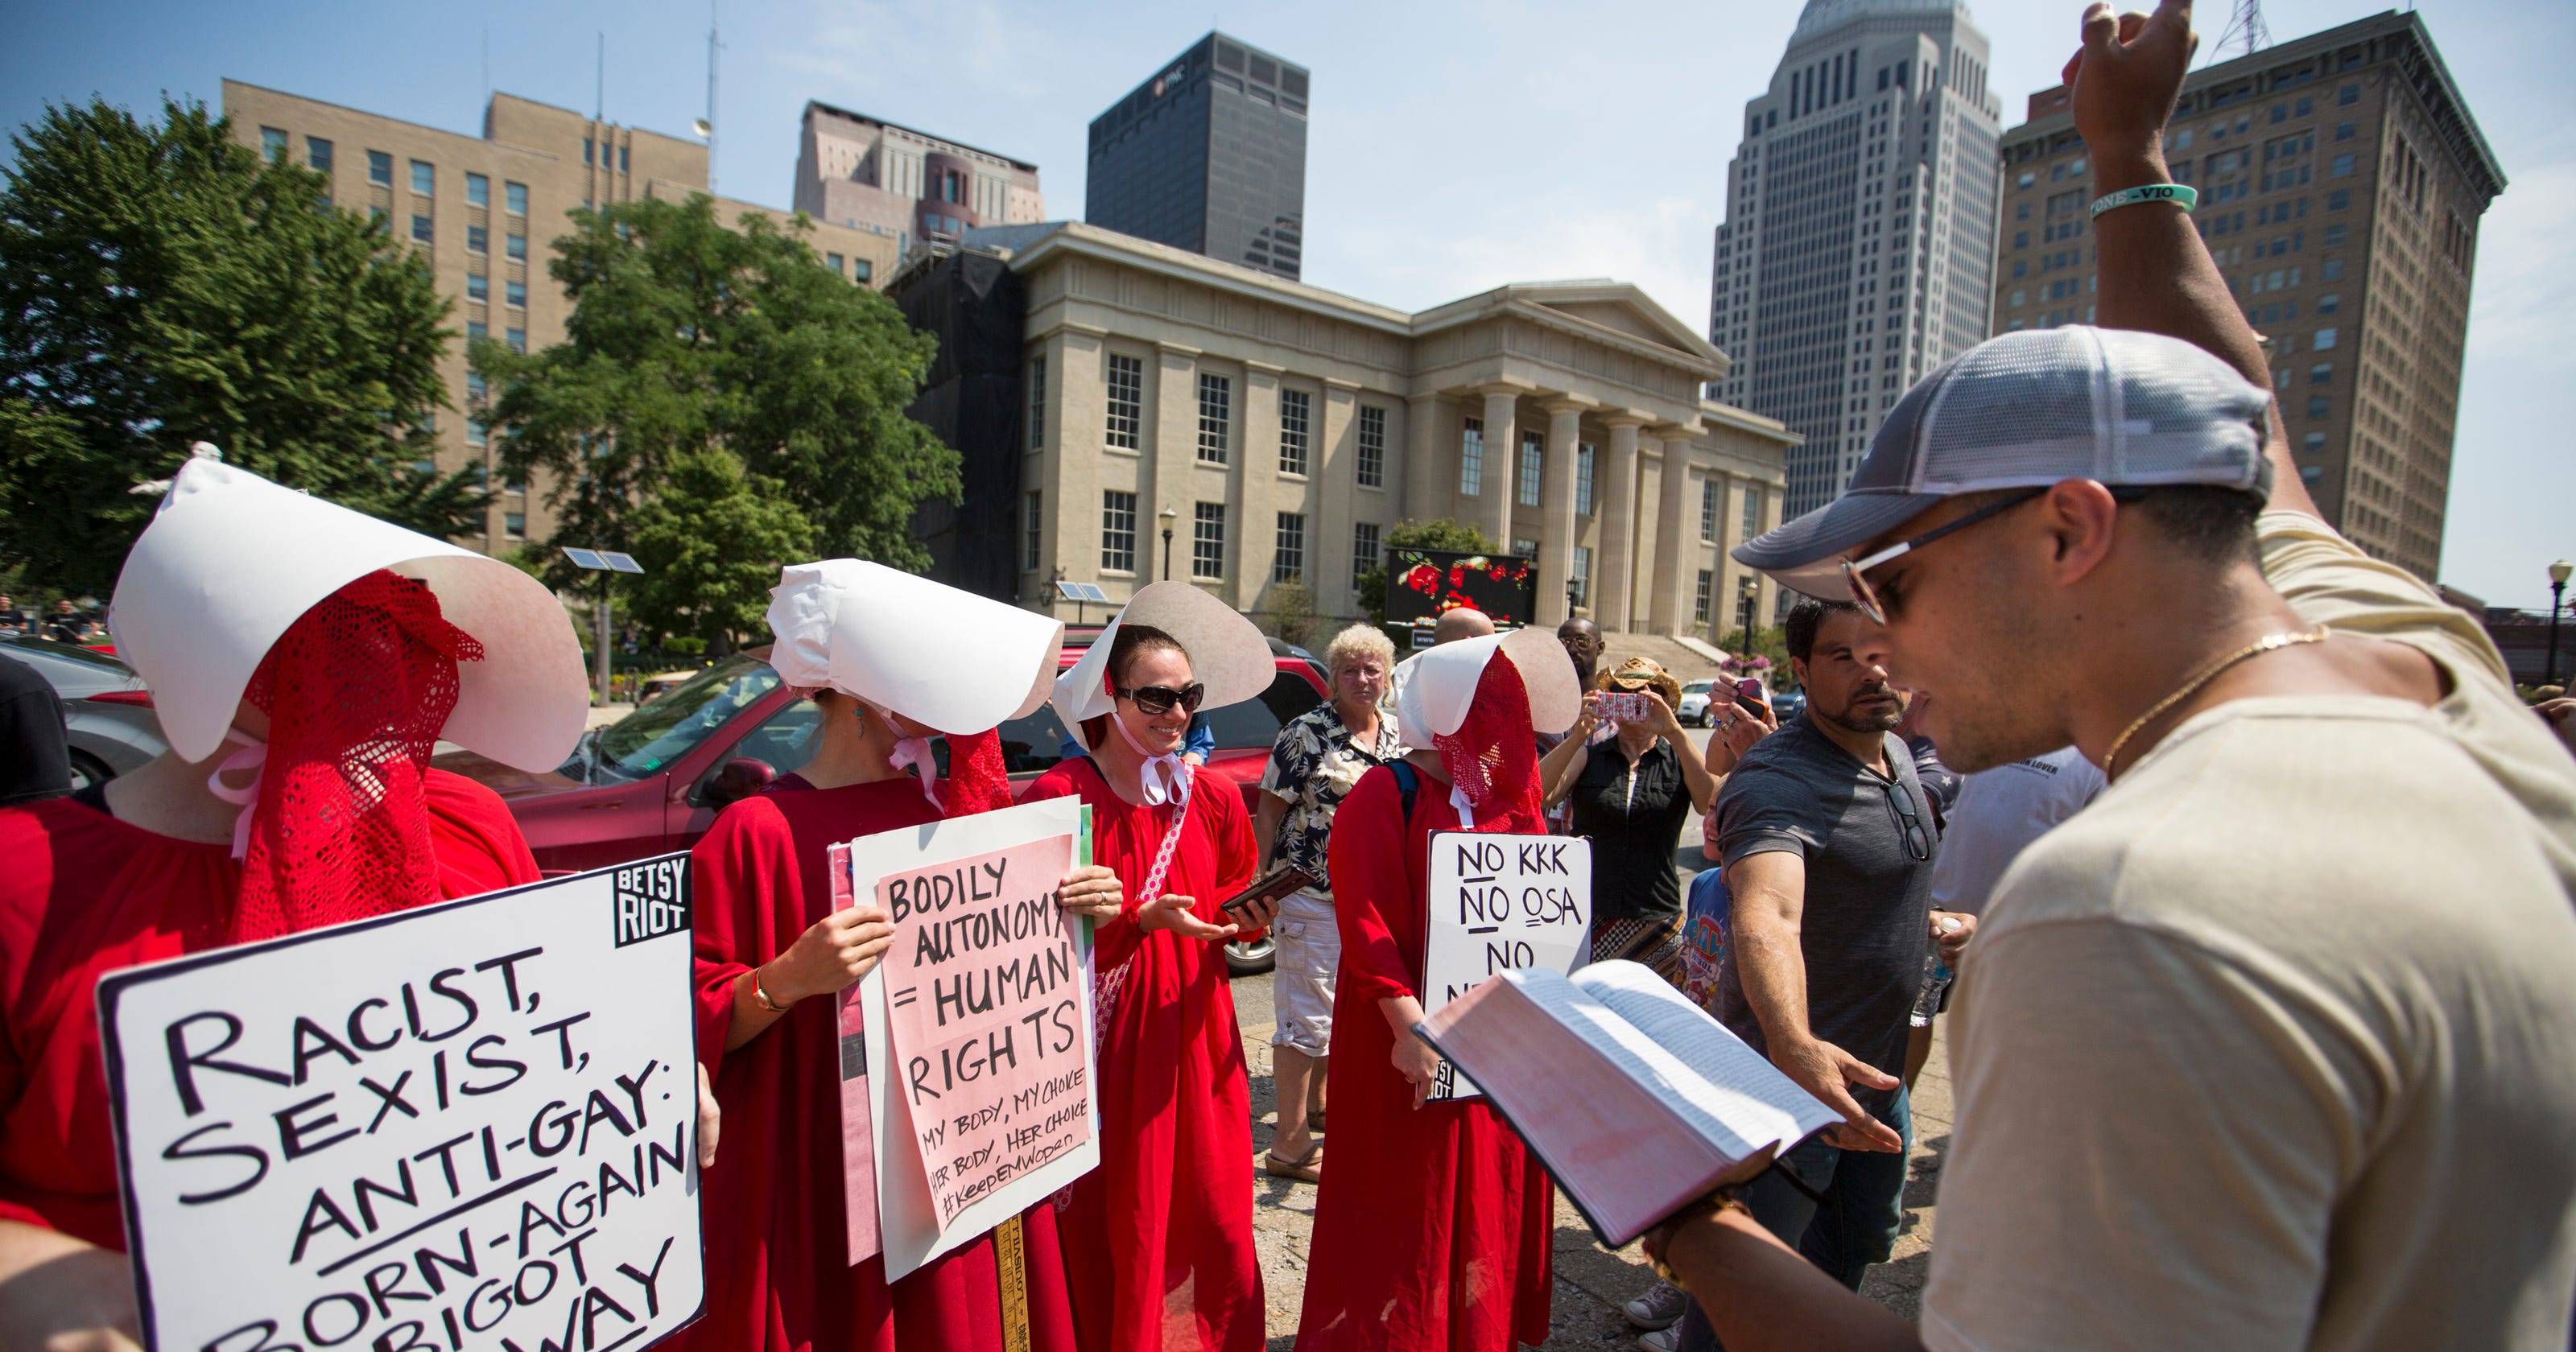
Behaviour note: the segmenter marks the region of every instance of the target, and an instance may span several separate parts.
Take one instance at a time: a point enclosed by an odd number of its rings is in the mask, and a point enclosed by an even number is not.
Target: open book
[[[1482,1087],[1495,1108],[1528,1144],[1607,1247],[1618,1248],[1720,1184],[1749,1179],[1804,1137],[1842,1119],[1640,963],[1610,961],[1589,965],[1570,976],[1542,968],[1514,970],[1487,980],[1416,1025],[1416,1032]]]

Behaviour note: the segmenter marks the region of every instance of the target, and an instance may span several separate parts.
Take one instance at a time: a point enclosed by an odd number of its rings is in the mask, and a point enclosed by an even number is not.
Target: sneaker
[[[1646,1352],[1678,1352],[1680,1345],[1680,1334],[1678,1328],[1646,1332],[1638,1338],[1639,1347]]]
[[[1625,1303],[1622,1310],[1628,1321],[1637,1328],[1658,1331],[1671,1329],[1683,1316],[1686,1295],[1678,1286],[1658,1280],[1646,1293]],[[1654,1352],[1665,1352],[1660,1347]]]

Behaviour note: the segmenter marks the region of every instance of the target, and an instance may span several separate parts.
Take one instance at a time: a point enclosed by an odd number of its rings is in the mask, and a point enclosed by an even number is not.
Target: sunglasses
[[[1149,686],[1116,692],[1118,697],[1129,699],[1145,714],[1158,717],[1167,714],[1177,705],[1185,712],[1195,714],[1204,699],[1205,687],[1203,683],[1194,682],[1187,687],[1177,690],[1161,686]]]
[[[1921,819],[1914,797],[1901,781],[1892,779],[1886,783],[1888,804],[1896,819],[1908,854],[1917,861],[1929,861],[1932,853],[1931,835]]]
[[[2047,486],[2029,488],[1927,532],[1855,560],[1847,558],[1841,561],[1841,568],[1855,604],[1874,624],[1887,625],[1889,611],[1865,575],[1872,569],[1941,538],[2002,513],[2047,493]],[[2139,500],[2147,490],[2136,486],[2123,486],[2110,489],[2114,501],[2125,504]]]

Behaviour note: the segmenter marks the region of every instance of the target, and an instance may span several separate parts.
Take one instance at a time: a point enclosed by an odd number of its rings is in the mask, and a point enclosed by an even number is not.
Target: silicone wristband
[[[2128,205],[2150,202],[2168,202],[2178,205],[2188,212],[2196,208],[2198,192],[2190,186],[2170,183],[2162,183],[2132,187],[2103,195],[2090,203],[2090,215],[2097,217],[2107,211]]]

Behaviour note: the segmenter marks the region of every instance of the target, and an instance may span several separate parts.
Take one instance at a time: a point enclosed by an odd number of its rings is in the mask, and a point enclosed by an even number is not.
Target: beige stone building
[[[1075,222],[996,233],[1028,290],[1020,558],[1023,602],[1075,617],[1053,581],[1097,582],[1113,601],[1162,576],[1195,581],[1247,613],[1269,610],[1279,583],[1302,581],[1321,616],[1358,617],[1357,574],[1378,564],[1386,535],[1398,522],[1445,517],[1469,522],[1538,561],[1538,620],[1553,625],[1580,603],[1607,629],[1704,636],[1737,628],[1739,585],[1767,622],[1773,587],[1724,557],[1726,549],[1778,522],[1789,434],[1779,423],[1700,398],[1729,359],[1630,284],[1599,280],[1512,285],[1412,314]]]
[[[2506,181],[2418,13],[2391,11],[2208,66],[2189,76],[2165,138],[2173,174],[2201,194],[2193,218],[2249,321],[2267,338],[2280,408],[2301,475],[2327,518],[2366,552],[2432,581],[2440,560],[2479,219]],[[2096,190],[2061,87],[2031,95],[2028,121],[2003,137],[2006,176],[1994,315],[1996,332],[2092,320],[2094,251],[2086,208]]]
[[[437,414],[439,470],[478,465],[498,469],[477,415],[485,393],[466,369],[465,339],[487,335],[528,351],[563,341],[571,306],[547,273],[550,240],[570,230],[567,214],[575,208],[651,198],[678,200],[708,190],[705,145],[615,124],[500,92],[491,96],[480,138],[390,118],[226,79],[222,107],[243,143],[328,174],[334,203],[385,219],[394,238],[424,252],[441,291],[455,304],[449,321],[459,336],[440,363],[453,407]],[[807,240],[828,265],[854,281],[880,284],[894,272],[899,242],[893,231],[816,223]],[[541,483],[500,485],[482,533],[457,542],[497,555],[553,531]],[[730,222],[754,212],[785,225],[788,213],[719,197],[718,216]]]

